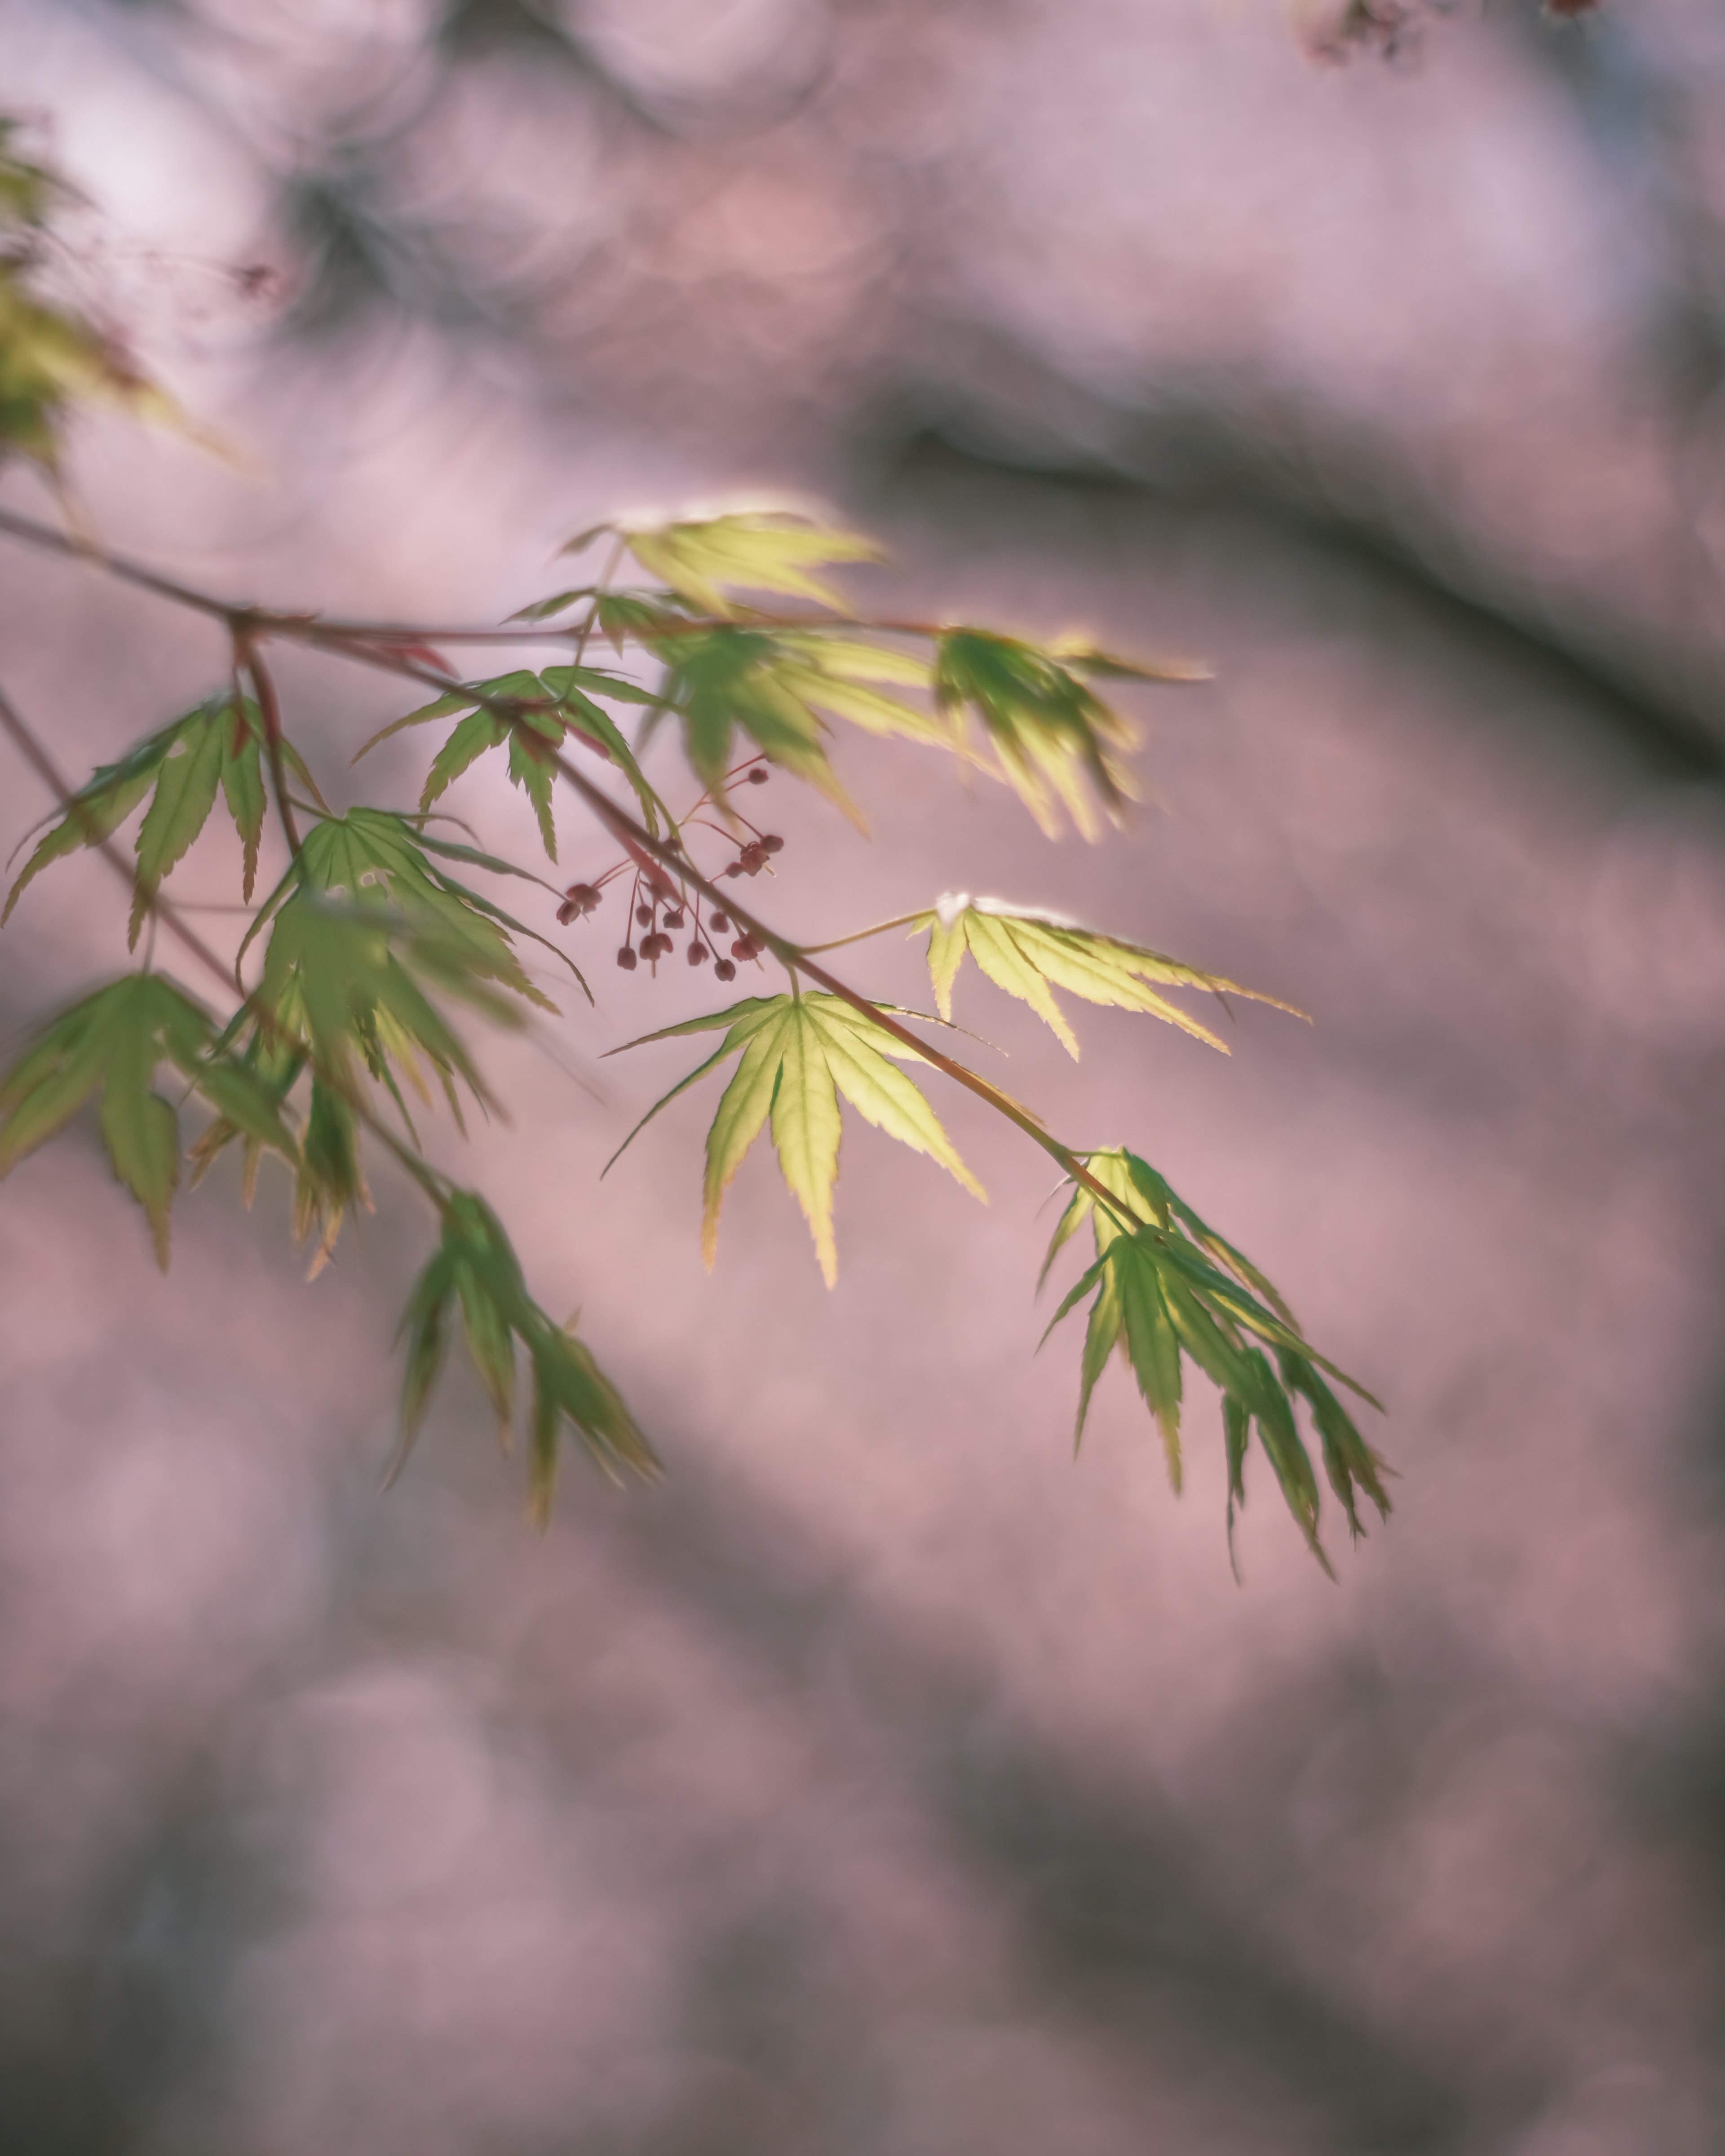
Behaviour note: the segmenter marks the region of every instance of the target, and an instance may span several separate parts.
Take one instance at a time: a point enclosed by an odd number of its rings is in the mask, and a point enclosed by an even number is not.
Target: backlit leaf
[[[1151,986],[1195,988],[1216,994],[1232,993],[1291,1012],[1293,1007],[1144,947],[1092,932],[1062,916],[995,899],[949,893],[911,924],[912,933],[928,929],[927,960],[941,1015],[950,1019],[952,986],[967,952],[995,984],[1030,1006],[1077,1059],[1079,1045],[1050,989],[1056,986],[1093,1003],[1142,1012],[1163,1019],[1226,1054],[1229,1050],[1215,1034]]]
[[[975,715],[1004,775],[1049,836],[1059,835],[1060,804],[1086,838],[1099,835],[1096,803],[1117,822],[1136,793],[1120,754],[1136,743],[1136,731],[1086,685],[1072,663],[1021,639],[970,629],[951,629],[939,637],[933,680],[935,700],[957,744],[963,742],[966,713]]]
[[[738,730],[771,762],[814,786],[860,828],[865,828],[861,814],[842,786],[829,760],[824,740],[830,729],[808,693],[820,680],[787,655],[786,639],[771,631],[719,626],[678,637],[669,646],[662,704],[681,719],[686,757],[696,775],[722,807],[728,772],[737,760]]]
[[[881,559],[880,549],[864,537],[822,526],[812,520],[790,512],[743,511],[697,521],[680,521],[623,533],[636,561],[684,599],[712,614],[723,616],[732,608],[729,594],[740,591],[772,592],[801,596],[843,611],[842,595],[811,571],[830,565]]]
[[[644,1037],[646,1041],[724,1027],[726,1035],[717,1051],[647,1111],[624,1145],[675,1096],[740,1050],[738,1065],[720,1101],[706,1139],[702,1252],[709,1266],[716,1255],[717,1225],[724,1194],[743,1158],[768,1120],[784,1179],[806,1214],[826,1283],[837,1278],[831,1204],[840,1142],[840,1097],[887,1135],[937,1161],[980,1199],[986,1196],[952,1145],[926,1098],[896,1063],[922,1059],[842,999],[819,993],[747,999],[726,1010]]]
[[[1087,1296],[1093,1296],[1082,1353],[1077,1432],[1081,1436],[1093,1389],[1111,1353],[1118,1349],[1160,1428],[1173,1485],[1179,1488],[1183,1353],[1209,1376],[1222,1393],[1230,1545],[1235,1507],[1245,1502],[1244,1462],[1249,1431],[1255,1425],[1289,1508],[1319,1562],[1330,1569],[1319,1538],[1319,1491],[1295,1414],[1295,1399],[1304,1399],[1322,1444],[1327,1476],[1356,1537],[1361,1532],[1355,1494],[1362,1490],[1385,1517],[1390,1507],[1381,1480],[1386,1471],[1319,1373],[1325,1369],[1358,1393],[1363,1389],[1306,1345],[1275,1291],[1258,1270],[1204,1224],[1147,1164],[1123,1148],[1081,1156],[1113,1203],[1106,1205],[1078,1183],[1055,1229],[1044,1270],[1086,1219],[1091,1224],[1096,1257],[1056,1311],[1050,1332]]]

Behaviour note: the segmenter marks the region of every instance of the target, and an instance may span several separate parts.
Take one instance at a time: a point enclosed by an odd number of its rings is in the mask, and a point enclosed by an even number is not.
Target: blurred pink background
[[[874,843],[781,778],[759,796],[787,848],[751,896],[791,933],[834,935],[961,888],[1056,906],[1287,998],[1316,1024],[1240,1006],[1226,1060],[1147,1020],[1077,1011],[1083,1064],[969,974],[955,1014],[1009,1052],[1001,1078],[1077,1142],[1132,1142],[1281,1284],[1313,1338],[1386,1397],[1396,1516],[1322,1578],[1255,1460],[1231,1577],[1214,1404],[1194,1400],[1183,1499],[1124,1374],[1105,1377],[1075,1466],[1076,1327],[1034,1354],[1047,1163],[1009,1129],[937,1097],[991,1205],[855,1124],[839,1186],[839,1286],[830,1296],[764,1147],[732,1189],[711,1280],[698,1257],[701,1100],[679,1102],[598,1182],[630,1122],[698,1057],[680,1042],[601,1063],[602,1050],[715,1000],[710,980],[619,973],[615,909],[567,932],[599,1005],[483,1055],[516,1123],[437,1146],[498,1203],[547,1306],[581,1320],[668,1462],[664,1488],[614,1493],[572,1456],[543,1540],[459,1360],[404,1481],[382,1496],[398,1377],[387,1343],[427,1230],[394,1177],[331,1273],[304,1287],[270,1169],[249,1218],[226,1173],[180,1202],[170,1279],[84,1128],[18,1169],[0,1199],[0,2144],[64,2155],[998,2155],[1697,2156],[1725,2145],[1725,1604],[1721,1585],[1725,772],[1725,20],[1707,0],[1645,0],[1561,28],[1517,0],[1426,16],[1399,59],[1314,60],[1325,19],[1254,0],[601,0],[0,1],[8,89],[92,201],[72,222],[94,297],[234,455],[93,421],[74,460],[80,495],[110,544],[224,593],[354,614],[488,621],[555,588],[561,541],[615,510],[791,489],[879,534],[896,566],[856,579],[870,600],[1209,660],[1213,685],[1136,693],[1154,804],[1108,845],[1047,844],[1015,805],[911,750],[840,742]],[[224,662],[209,629],[80,569],[5,549],[0,684],[81,770],[208,691]],[[95,862],[37,884],[0,944],[8,1032],[123,962],[123,914]],[[406,705],[379,676],[284,658],[290,724],[329,786],[411,792],[410,748],[346,774],[351,748]],[[452,805],[524,859],[535,841],[521,798],[481,768]],[[860,987],[923,1004],[917,948],[890,937],[849,956]],[[216,834],[176,873],[179,896],[228,900],[234,849]],[[16,762],[0,787],[8,847],[48,804]],[[568,875],[612,858],[591,822],[558,806]],[[42,488],[13,470],[0,500],[42,514]]]

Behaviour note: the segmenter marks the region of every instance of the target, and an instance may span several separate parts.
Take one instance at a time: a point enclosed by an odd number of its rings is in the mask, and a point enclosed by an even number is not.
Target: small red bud
[[[684,916],[682,907],[679,906],[666,911],[664,916],[664,926],[669,929],[679,929],[683,924]]]
[[[757,765],[749,771],[748,777],[748,783],[757,785],[767,783],[769,774],[764,765]]]
[[[637,905],[635,911],[635,920],[643,926],[651,925],[654,916],[654,910],[651,905],[644,902]]]
[[[773,834],[765,834],[759,840],[760,847],[768,855],[777,854],[783,848],[784,841],[782,837]]]
[[[633,970],[636,968],[638,962],[634,950],[625,944],[617,953],[617,964],[624,970]]]
[[[710,954],[706,946],[698,940],[692,940],[689,946],[687,952],[688,963],[691,965],[698,965],[705,962]]]
[[[711,927],[716,932],[722,933],[729,930],[731,924],[728,915],[723,910],[715,909],[710,917]]]
[[[727,877],[734,877],[744,872],[740,861],[729,864],[721,873]]]
[[[566,899],[557,909],[557,918],[560,924],[568,925],[583,910],[574,901]]]
[[[721,958],[715,962],[715,977],[721,982],[728,983],[736,978],[736,966],[730,959]]]

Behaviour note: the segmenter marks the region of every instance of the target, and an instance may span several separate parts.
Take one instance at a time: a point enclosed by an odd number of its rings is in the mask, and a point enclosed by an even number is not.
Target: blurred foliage
[[[0,116],[0,462],[8,454],[23,455],[56,477],[62,468],[64,429],[80,403],[118,405],[136,418],[175,424],[179,415],[171,399],[137,367],[117,335],[50,295],[54,214],[71,199],[71,191],[54,173],[19,153],[20,122]]]

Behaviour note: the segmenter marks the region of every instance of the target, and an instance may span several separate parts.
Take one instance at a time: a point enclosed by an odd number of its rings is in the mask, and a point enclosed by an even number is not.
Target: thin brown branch
[[[255,633],[246,628],[235,630],[234,639],[236,662],[252,677],[264,726],[265,742],[279,818],[292,859],[297,863],[301,856],[301,844],[285,777],[281,711],[272,678],[263,663]]]
[[[85,543],[34,519],[0,509],[0,531],[24,542],[100,569],[118,579],[236,627],[251,626],[262,634],[338,647],[353,642],[526,645],[571,642],[583,649],[591,633],[591,622],[555,627],[434,626],[330,619],[315,614],[284,613],[224,599],[176,582],[128,557]],[[671,622],[631,635],[643,644],[719,629],[805,629],[826,626],[931,639],[944,634],[942,624],[815,614],[774,614],[745,609],[732,619]]]
[[[113,577],[193,610],[230,623],[247,611],[162,576],[134,562],[74,539],[52,527],[8,511],[0,510],[0,530],[31,545],[97,567]]]

